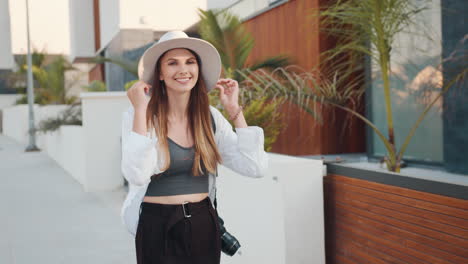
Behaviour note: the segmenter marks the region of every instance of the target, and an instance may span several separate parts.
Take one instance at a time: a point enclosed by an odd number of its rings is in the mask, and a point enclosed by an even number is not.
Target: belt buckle
[[[191,216],[190,212],[189,211],[187,206],[187,211],[186,212],[185,205],[189,203],[188,201],[185,202],[183,202],[182,207],[185,219],[186,218],[190,218]],[[187,215],[187,212],[189,213]]]

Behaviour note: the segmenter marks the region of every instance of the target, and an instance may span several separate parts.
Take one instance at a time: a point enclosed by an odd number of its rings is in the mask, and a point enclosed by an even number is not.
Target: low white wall
[[[120,141],[122,112],[128,108],[130,104],[125,92],[89,92],[80,94],[82,101],[82,114],[83,126],[63,126],[55,132],[46,134],[38,133],[36,137],[36,144],[39,148],[47,153],[61,166],[83,185],[85,191],[111,190],[123,186],[123,179],[120,167],[121,155]],[[28,127],[28,105],[23,104],[9,107],[3,109],[3,133],[26,146],[29,142]],[[44,119],[57,116],[59,112],[67,108],[67,105],[50,105],[44,106],[34,105],[35,122],[36,126]]]
[[[122,186],[123,180],[120,163],[121,159],[121,148],[120,144],[122,113],[130,106],[130,102],[127,97],[125,92],[89,92],[85,93],[81,93],[83,121],[84,142],[86,151],[86,178],[85,191],[111,190]]]
[[[8,107],[2,109],[3,115],[3,134],[4,134],[16,140],[21,143],[26,144],[29,142],[29,137],[28,133],[29,125],[29,109],[27,104],[21,104],[17,105]],[[42,106],[35,104],[33,108],[34,110],[34,114],[35,126],[37,127],[40,121],[46,119],[50,117],[56,117],[58,114],[60,112],[68,107],[67,105],[52,105]],[[39,148],[43,147],[43,137],[39,133],[36,139],[36,144]]]
[[[13,106],[17,99],[21,98],[22,96],[22,94],[1,94],[0,97],[0,109]]]
[[[18,99],[23,95],[19,94],[1,94],[0,97],[0,133],[3,133],[3,114],[2,109],[8,107],[13,106],[17,99]]]
[[[27,105],[18,105],[16,106],[9,107],[2,109],[3,116],[2,125],[3,130],[2,133],[16,140],[21,143],[25,143],[27,135],[28,124],[27,122],[28,110]],[[38,105],[34,105],[35,113]]]
[[[238,239],[241,245],[241,253],[231,257],[222,254],[222,264],[240,264],[269,263],[274,264],[297,263],[325,264],[324,235],[323,192],[323,166],[321,160],[313,160],[269,153],[270,160],[268,172],[264,178],[254,179],[242,176],[224,167],[220,167],[217,182],[218,190],[217,194],[219,215],[224,219],[227,230]]]
[[[85,160],[84,142],[83,135],[83,130],[81,126],[70,125],[66,125],[53,132],[41,133],[36,133],[36,146],[46,153],[79,182],[84,185],[85,175],[84,176]],[[3,109],[3,134],[12,138],[21,143],[26,147],[29,142],[29,136],[27,133],[29,126],[29,114],[28,105],[23,104],[13,106]],[[43,120],[50,117],[57,117],[58,113],[67,108],[67,105],[50,105],[44,106],[34,105],[35,122],[36,126]]]
[[[62,125],[59,129],[53,132],[49,132],[41,136],[42,146],[42,151],[44,151],[53,159],[65,170],[82,185],[86,185],[85,178],[85,147],[83,135],[83,130],[82,126],[76,125]]]

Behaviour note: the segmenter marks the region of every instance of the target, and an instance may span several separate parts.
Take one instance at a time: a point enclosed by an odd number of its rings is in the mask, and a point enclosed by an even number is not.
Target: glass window
[[[410,130],[426,107],[438,95],[443,83],[441,68],[442,49],[441,42],[441,9],[439,0],[434,0],[431,4],[430,8],[421,12],[417,16],[415,26],[409,26],[407,31],[398,35],[395,40],[391,55],[391,84],[392,109],[396,147],[399,150]],[[404,159],[439,163],[443,162],[443,113],[442,100],[439,99],[418,128],[409,145],[404,155]],[[388,136],[387,122],[383,87],[381,79],[378,75],[379,68],[375,61],[371,61],[371,67],[370,108],[368,112],[370,118],[384,134]],[[370,136],[371,144],[371,154],[377,156],[387,155],[386,149],[376,134],[372,132]]]

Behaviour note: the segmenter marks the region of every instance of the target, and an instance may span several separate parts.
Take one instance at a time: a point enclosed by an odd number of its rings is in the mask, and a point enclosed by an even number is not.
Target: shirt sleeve
[[[139,186],[149,183],[157,165],[157,152],[156,148],[157,138],[149,138],[149,132],[146,137],[133,131],[133,124],[134,112],[133,107],[131,107],[122,114],[122,154],[121,169],[124,176],[129,183]]]
[[[216,138],[218,149],[219,150],[223,161],[223,165],[242,175],[256,178],[263,177],[268,167],[269,158],[267,154],[264,150],[264,133],[262,128],[257,126],[249,126],[245,128],[236,128],[236,132],[234,132],[232,126],[220,112],[215,108],[210,106],[214,115],[216,124]]]

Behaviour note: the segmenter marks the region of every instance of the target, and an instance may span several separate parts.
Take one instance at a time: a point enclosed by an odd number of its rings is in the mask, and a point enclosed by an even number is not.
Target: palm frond
[[[131,61],[124,58],[118,57],[111,57],[107,58],[102,56],[97,56],[92,59],[93,64],[94,63],[101,64],[106,62],[114,64],[119,66],[130,73],[136,77],[138,77],[138,61]]]
[[[264,60],[253,63],[253,65],[249,67],[252,71],[263,68],[270,69],[275,69],[281,67],[286,67],[286,66],[291,64],[291,61],[289,57],[284,55],[277,55],[279,56],[275,56],[264,59]]]
[[[215,46],[220,54],[225,74],[229,77],[242,82],[241,76],[235,71],[249,67],[246,63],[255,43],[254,39],[251,34],[247,31],[241,20],[235,15],[225,10],[218,11],[208,10],[209,11],[199,10],[200,21],[199,26],[199,32],[201,37]],[[261,68],[274,68],[284,66],[290,63],[289,58],[285,55],[266,58],[262,61],[257,62],[252,66],[254,70]]]
[[[216,14],[211,10],[206,11],[198,8],[200,20],[198,29],[200,34],[203,39],[211,43],[218,51],[220,55],[223,67],[226,71],[227,66],[230,65],[230,59],[228,55],[228,51],[226,49],[224,33],[218,21]]]

